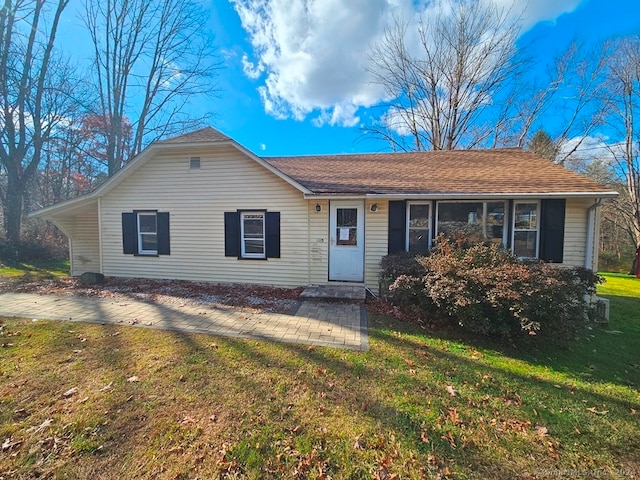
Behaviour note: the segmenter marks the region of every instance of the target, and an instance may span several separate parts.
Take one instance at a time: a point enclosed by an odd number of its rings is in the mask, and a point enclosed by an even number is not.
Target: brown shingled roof
[[[230,138],[210,126],[208,126],[201,129],[163,140],[156,142],[159,143],[169,143],[173,144],[178,143],[189,143],[212,142],[218,142],[229,141]]]
[[[323,194],[453,194],[493,194],[516,193],[520,194],[589,193],[603,193],[612,191],[584,176],[566,169],[523,149],[509,148],[505,149],[465,150],[400,153],[337,155],[268,158],[263,159],[314,193]]]

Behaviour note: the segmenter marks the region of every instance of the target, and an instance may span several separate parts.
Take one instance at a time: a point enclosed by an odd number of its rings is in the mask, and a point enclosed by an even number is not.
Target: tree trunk
[[[4,206],[4,225],[7,242],[11,245],[17,246],[20,241],[24,187],[24,182],[15,174],[8,173],[6,194]]]

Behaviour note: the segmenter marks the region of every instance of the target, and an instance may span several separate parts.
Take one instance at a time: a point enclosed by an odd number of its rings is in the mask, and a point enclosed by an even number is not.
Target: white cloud
[[[575,151],[567,158],[570,160],[586,162],[587,163],[594,160],[599,160],[612,161],[614,158],[612,151],[618,153],[621,147],[619,143],[608,143],[609,138],[587,136],[585,137],[574,137],[567,140],[560,146],[560,156],[564,157],[575,148]]]
[[[301,120],[310,117],[317,126],[323,124],[353,126],[359,122],[358,111],[360,107],[369,107],[383,100],[383,87],[372,83],[367,70],[367,53],[371,45],[380,38],[394,14],[400,14],[416,23],[420,13],[428,15],[447,3],[442,0],[231,0],[249,37],[254,52],[242,56],[242,64],[246,77],[260,82],[258,90],[267,113],[279,119],[290,118]],[[561,14],[573,10],[581,0],[516,0],[514,10],[526,5],[523,25],[526,29],[540,21],[552,20]],[[494,1],[508,9],[512,0],[484,0]]]
[[[264,71],[264,64],[260,63],[256,64],[248,60],[247,54],[244,54],[241,59],[244,73],[249,78],[254,80],[260,77],[260,76]]]
[[[548,21],[553,22],[562,14],[571,12],[584,0],[537,0],[533,1],[527,0],[516,0],[514,4],[515,8],[524,12],[522,18],[524,30],[528,29],[540,22]],[[494,0],[500,7],[508,8],[512,5],[512,0]]]

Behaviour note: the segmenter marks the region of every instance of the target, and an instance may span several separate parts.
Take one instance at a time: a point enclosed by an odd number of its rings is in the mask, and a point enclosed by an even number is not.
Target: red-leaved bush
[[[386,290],[390,300],[401,308],[419,309],[426,321],[452,323],[472,332],[509,339],[525,335],[534,335],[559,341],[568,341],[574,338],[581,327],[585,327],[589,306],[585,301],[585,297],[595,293],[595,287],[602,279],[585,268],[569,268],[541,262],[523,262],[496,244],[477,243],[469,245],[439,237],[436,245],[428,255],[414,257],[410,262],[404,253],[399,264],[394,261],[394,255],[386,256],[382,263],[381,288]],[[398,265],[408,266],[407,272],[401,273]]]

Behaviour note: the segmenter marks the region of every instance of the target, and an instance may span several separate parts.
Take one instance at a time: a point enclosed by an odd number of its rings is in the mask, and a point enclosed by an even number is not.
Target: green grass
[[[629,277],[606,275],[609,280],[599,291],[611,299],[611,324],[594,330],[566,351],[555,348],[503,349],[430,331],[383,316],[370,314],[370,351],[366,353],[122,327],[41,321],[4,319],[0,346],[0,442],[10,445],[0,455],[0,478],[148,479],[235,478],[326,478],[343,479],[396,478],[522,479],[543,478],[598,478],[634,478],[640,475],[640,381],[637,350],[640,340],[640,282]],[[65,397],[64,393],[74,387],[79,390]]]
[[[42,261],[26,263],[26,262],[0,262],[0,278],[19,279],[21,280],[32,281],[65,277],[69,275],[69,269],[70,265],[68,260],[52,260],[48,261]]]

